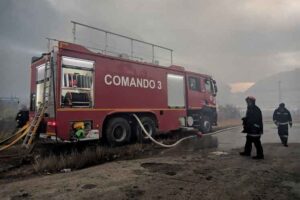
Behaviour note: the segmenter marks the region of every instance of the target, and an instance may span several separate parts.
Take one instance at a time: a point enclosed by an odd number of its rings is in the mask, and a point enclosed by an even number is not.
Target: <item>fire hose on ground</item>
[[[200,134],[202,133],[197,132],[197,135],[188,136],[180,139],[174,143],[172,144],[163,144],[163,143],[156,140],[149,134],[136,114],[133,114],[134,117],[137,121],[143,131],[148,138],[154,143],[162,147],[169,148],[175,147],[176,146],[185,140],[193,138],[205,136],[209,136],[222,132],[233,129],[238,127],[240,126],[236,126],[227,128],[210,133],[204,134]]]
[[[238,127],[240,126],[237,126],[231,127],[216,131],[211,133],[203,134],[199,132],[195,135],[185,137],[180,139],[174,143],[172,144],[163,144],[163,143],[156,140],[149,134],[136,114],[133,114],[134,118],[135,118],[146,136],[154,143],[160,146],[167,148],[175,147],[176,146],[185,140],[198,137],[209,136],[222,132],[233,129]],[[1,141],[0,142],[1,145],[5,143],[10,140],[12,140],[12,142],[6,145],[0,146],[0,151],[2,151],[10,147],[15,144],[20,140],[27,134],[26,129],[27,129],[29,125],[28,124],[23,127],[15,134]]]
[[[28,124],[27,124],[24,126],[14,134],[13,134],[10,136],[6,138],[1,141],[0,140],[0,145],[2,145],[9,141],[9,140],[13,140],[15,138],[19,135],[21,134],[19,133],[21,133],[28,128]]]
[[[1,141],[1,145],[3,144],[5,145],[1,146],[0,147],[0,152],[6,149],[7,149],[15,144],[19,141],[24,137],[26,136],[28,127],[29,127],[29,124],[27,124],[24,126],[18,131],[13,135]],[[9,144],[5,144],[5,143],[9,141],[12,140]]]

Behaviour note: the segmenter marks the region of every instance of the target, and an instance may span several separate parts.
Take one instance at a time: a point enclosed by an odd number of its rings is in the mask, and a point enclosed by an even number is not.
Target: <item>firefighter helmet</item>
[[[246,100],[245,98],[246,102],[248,100],[254,101],[255,103],[256,99],[254,96],[247,96]]]

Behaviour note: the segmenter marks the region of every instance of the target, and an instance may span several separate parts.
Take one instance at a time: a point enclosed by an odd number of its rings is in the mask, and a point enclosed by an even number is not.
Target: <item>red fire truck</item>
[[[57,47],[39,58],[33,57],[31,67],[31,96],[30,111],[32,118],[42,102],[44,84],[51,83],[51,89],[48,106],[43,120],[44,126],[39,128],[40,136],[46,136],[60,141],[87,140],[104,138],[111,144],[120,145],[126,143],[135,138],[139,140],[145,139],[141,129],[131,114],[136,114],[140,119],[148,132],[153,135],[179,129],[183,127],[193,127],[205,132],[210,132],[213,125],[217,125],[216,98],[217,89],[215,81],[211,76],[187,71],[182,67],[173,65],[165,67],[152,63],[148,63],[132,60],[122,56],[118,57],[92,51],[84,46],[74,43],[59,41]],[[48,65],[51,70],[51,75],[44,76]]]

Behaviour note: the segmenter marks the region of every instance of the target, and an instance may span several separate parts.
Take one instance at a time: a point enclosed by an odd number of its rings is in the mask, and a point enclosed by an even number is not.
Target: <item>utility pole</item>
[[[282,98],[281,87],[281,80],[279,80],[278,83],[278,100],[280,104],[282,102]]]

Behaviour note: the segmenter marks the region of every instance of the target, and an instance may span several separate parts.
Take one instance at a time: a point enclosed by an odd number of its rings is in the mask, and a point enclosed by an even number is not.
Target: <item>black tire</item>
[[[200,131],[202,131],[204,133],[208,133],[212,131],[212,124],[210,118],[206,116],[203,116],[201,120],[200,121]]]
[[[156,135],[157,131],[156,126],[156,124],[153,118],[144,116],[146,117],[141,117],[140,120],[144,126],[147,131],[152,137]],[[140,126],[138,122],[136,122],[135,127],[135,134],[137,141],[142,143],[151,140],[146,135]]]
[[[107,125],[105,132],[108,143],[113,146],[119,146],[124,144],[130,141],[131,133],[131,128],[127,119],[121,117],[118,117],[110,119]]]

